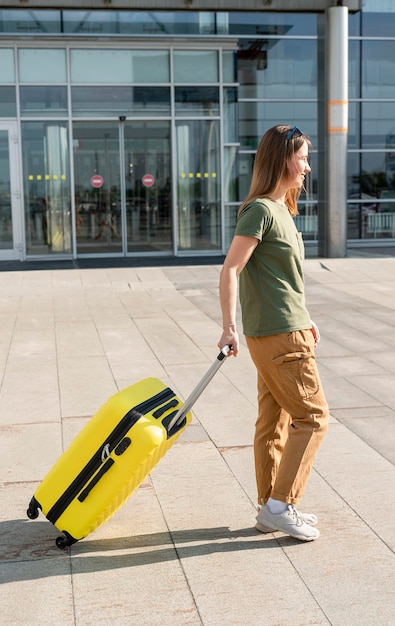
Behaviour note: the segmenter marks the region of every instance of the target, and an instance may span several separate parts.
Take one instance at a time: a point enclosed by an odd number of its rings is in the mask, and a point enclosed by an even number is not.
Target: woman
[[[302,541],[310,541],[320,537],[315,514],[303,514],[296,509],[305,488],[314,458],[328,427],[329,411],[321,385],[315,361],[314,350],[319,340],[319,329],[310,319],[305,303],[302,263],[304,256],[303,242],[292,217],[297,214],[297,202],[307,174],[311,171],[308,161],[309,140],[299,128],[281,125],[269,129],[262,138],[257,151],[249,194],[239,210],[235,233],[220,275],[220,299],[223,321],[223,331],[218,346],[232,345],[231,355],[238,356],[239,340],[235,322],[238,278],[243,330],[251,357],[257,369],[258,389],[258,415],[255,432],[254,451],[259,510],[256,527],[261,532],[281,531]]]

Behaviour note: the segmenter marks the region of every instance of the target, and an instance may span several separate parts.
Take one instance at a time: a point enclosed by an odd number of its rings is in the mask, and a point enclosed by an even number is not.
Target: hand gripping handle
[[[168,426],[168,431],[171,431],[172,427],[182,421],[209,383],[223,363],[226,357],[229,353],[231,349],[231,346],[227,345],[223,347],[213,363],[203,377],[190,394],[182,406],[174,416]]]

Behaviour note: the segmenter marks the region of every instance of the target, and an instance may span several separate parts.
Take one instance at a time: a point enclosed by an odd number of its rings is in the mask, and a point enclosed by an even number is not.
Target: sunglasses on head
[[[299,127],[295,126],[287,133],[286,138],[287,141],[291,140],[296,134],[296,137],[299,137],[303,135],[303,133],[300,129]]]

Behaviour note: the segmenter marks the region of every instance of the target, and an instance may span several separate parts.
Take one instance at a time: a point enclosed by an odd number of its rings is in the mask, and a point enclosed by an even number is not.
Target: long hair
[[[275,193],[282,179],[288,175],[287,161],[302,147],[304,141],[311,147],[311,140],[297,128],[284,125],[277,125],[266,131],[260,142],[256,153],[249,192],[241,206],[238,213],[249,203],[257,198],[268,197]],[[291,216],[298,215],[297,203],[302,189],[290,189],[286,194],[285,201]]]

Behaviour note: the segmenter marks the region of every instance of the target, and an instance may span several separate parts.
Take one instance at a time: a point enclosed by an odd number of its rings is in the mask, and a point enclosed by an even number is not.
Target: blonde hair
[[[278,125],[268,129],[261,139],[256,153],[249,192],[241,206],[238,213],[249,203],[258,198],[269,197],[274,194],[281,181],[288,173],[288,161],[302,146],[305,141],[311,148],[311,140],[305,135],[298,128],[284,125]],[[302,189],[290,189],[286,194],[285,201],[291,216],[298,215],[297,203]]]

